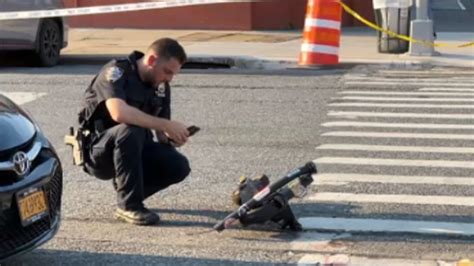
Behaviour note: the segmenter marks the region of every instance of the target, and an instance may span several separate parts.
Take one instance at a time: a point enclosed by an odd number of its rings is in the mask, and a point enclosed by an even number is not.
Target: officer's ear
[[[149,56],[147,58],[146,62],[149,67],[153,67],[158,59],[158,57],[154,54],[149,54]]]

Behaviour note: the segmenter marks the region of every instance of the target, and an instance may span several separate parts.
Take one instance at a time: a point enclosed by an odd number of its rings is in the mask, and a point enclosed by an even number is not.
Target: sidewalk
[[[227,63],[235,67],[251,69],[296,67],[301,43],[301,31],[260,31],[256,32],[228,31],[176,30],[107,29],[71,29],[69,33],[69,45],[63,52],[64,57],[68,59],[102,63],[114,57],[127,55],[133,50],[143,50],[156,39],[162,37],[169,37],[177,39],[185,48],[192,62],[204,62]],[[340,59],[341,64],[386,64],[409,65],[417,64],[443,66],[474,67],[474,46],[463,48],[436,48],[442,56],[426,57],[412,57],[407,55],[385,54],[378,53],[376,32],[366,28],[345,28],[341,38]],[[465,43],[474,40],[474,33],[450,32],[438,32],[438,41],[455,45]]]

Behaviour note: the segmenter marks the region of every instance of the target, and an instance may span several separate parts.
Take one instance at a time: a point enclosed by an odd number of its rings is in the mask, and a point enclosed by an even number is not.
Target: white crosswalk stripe
[[[346,95],[349,94],[371,95],[391,95],[414,96],[412,95],[421,96],[460,96],[458,97],[470,96],[474,97],[474,92],[422,92],[404,91],[400,91],[396,92],[392,91],[363,91],[347,90],[349,91],[343,91],[338,93]]]
[[[348,144],[324,144],[315,148],[321,150],[333,150],[366,151],[374,151],[397,152],[408,152],[431,153],[449,153],[474,154],[474,147],[438,147],[416,146],[402,146],[380,145],[370,145]]]
[[[326,164],[349,165],[356,165],[379,166],[396,166],[419,167],[442,168],[459,168],[474,169],[474,160],[468,161],[441,160],[417,160],[411,159],[407,160],[403,159],[382,159],[367,157],[368,158],[360,157],[321,157],[313,161],[317,164]]]
[[[344,79],[347,83],[353,82],[375,82],[373,81],[380,82],[400,82],[400,80],[395,78],[377,77],[358,76],[354,75],[348,75],[344,77]],[[423,78],[404,78],[403,81],[404,82],[429,83],[446,83],[446,80],[439,78],[425,78],[421,77]],[[474,79],[473,78],[465,77],[461,77],[457,78],[451,78],[450,81],[461,82],[473,83]]]
[[[351,100],[372,101],[392,101],[413,102],[474,102],[474,98],[427,98],[405,97],[373,97],[353,96],[345,96],[340,99],[347,100]]]
[[[321,134],[321,136],[340,137],[347,137],[370,138],[389,138],[412,139],[433,139],[456,140],[474,140],[474,134],[445,134],[423,133],[409,133],[387,132],[370,132],[348,131],[337,131],[335,132],[328,132]]]
[[[436,113],[438,114],[416,113],[392,112],[355,112],[333,111],[329,111],[328,116],[343,117],[368,117],[401,118],[418,118],[441,119],[465,120],[467,119],[474,120],[474,114],[462,114],[458,113],[454,114],[444,114]]]
[[[459,92],[474,92],[474,89],[464,88],[420,88],[419,91],[447,91],[454,92],[452,91]]]
[[[452,124],[439,124],[431,123],[433,124],[421,123],[390,123],[368,122],[344,121],[333,121],[331,122],[327,122],[322,124],[322,126],[327,127],[356,127],[379,128],[401,128],[436,129],[460,129],[469,130],[474,129],[474,125]]]
[[[339,103],[330,103],[329,106],[344,107],[371,107],[394,108],[401,108],[406,109],[404,108],[425,109],[474,109],[474,104],[465,105],[451,104],[416,104],[394,103],[381,103],[359,102],[343,102]]]
[[[383,183],[406,184],[425,184],[448,185],[453,185],[474,186],[474,178],[464,177],[452,177],[430,176],[411,176],[389,175],[354,174],[354,173],[349,174],[343,173],[321,173],[313,176],[314,181],[312,185],[314,186],[323,185],[344,185],[350,183]]]
[[[313,204],[324,203],[343,205],[359,205],[368,206],[372,204],[443,207],[474,208],[474,148],[472,144],[468,145],[458,144],[474,140],[474,83],[473,72],[454,71],[450,72],[410,71],[382,70],[375,74],[345,75],[344,84],[351,89],[340,91],[329,105],[328,117],[350,119],[350,121],[326,121],[320,125],[333,129],[321,134],[325,141],[315,148],[324,155],[313,160],[323,171],[313,176],[314,181],[312,187],[316,190],[305,199]],[[305,229],[310,229],[353,232],[388,232],[474,236],[474,223],[434,221],[418,221],[402,219],[366,219],[337,217],[333,218],[321,217],[301,217],[299,220]],[[418,194],[416,189],[408,189],[401,192],[400,187],[411,186],[428,187],[428,191],[436,191],[435,187],[457,186],[469,191],[464,194],[457,195],[455,191],[448,189],[442,194],[429,195],[425,192]],[[382,173],[366,173],[362,172],[372,167],[377,167]],[[370,189],[366,190],[361,188],[375,186],[383,184],[384,191]],[[358,183],[359,190],[355,193],[349,189],[353,183]],[[355,127],[358,131],[336,130],[344,127]],[[403,174],[394,175],[392,169],[404,169]],[[458,176],[444,176],[443,173],[462,173]],[[387,129],[382,132],[371,131],[374,128]],[[398,132],[399,129],[411,129],[410,132]],[[348,169],[356,169],[354,173],[344,172]],[[394,91],[393,86],[406,87]],[[374,151],[384,156],[374,157]],[[407,144],[400,145],[400,140]],[[439,142],[446,145],[435,145]],[[372,144],[371,139],[378,144]],[[418,174],[407,175],[413,172]],[[338,156],[331,155],[336,152]]]
[[[374,194],[366,194],[344,193],[316,193],[308,196],[307,201],[324,202],[347,202],[370,203],[392,203],[405,204],[428,205],[438,205],[445,206],[443,205],[456,206],[467,206],[474,207],[474,197],[465,197],[443,196],[431,196],[409,195],[404,195],[398,194],[394,195],[380,194],[382,195]]]
[[[470,223],[442,222],[411,221],[407,220],[395,220],[373,219],[338,218],[312,217],[300,218],[299,221],[305,229],[329,230],[354,232],[384,232],[411,233],[432,234],[436,235],[440,234],[472,236],[474,235],[474,225]]]
[[[45,95],[46,95],[46,93],[26,92],[8,92],[0,91],[0,95],[1,94],[9,98],[14,102],[19,105],[22,105],[35,100]]]
[[[344,84],[351,86],[402,86],[400,85],[407,86],[436,86],[447,87],[451,86],[460,87],[464,87],[471,88],[472,86],[471,84],[461,83],[463,82],[452,83],[448,83],[444,81],[442,82],[428,82],[406,81],[408,82],[402,81],[349,81]]]

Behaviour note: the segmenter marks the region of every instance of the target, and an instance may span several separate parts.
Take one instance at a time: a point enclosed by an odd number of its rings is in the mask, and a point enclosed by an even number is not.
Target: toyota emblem
[[[25,153],[21,151],[16,153],[15,153],[12,159],[13,164],[14,166],[14,170],[18,176],[22,177],[28,173],[30,169],[30,162],[26,153]]]

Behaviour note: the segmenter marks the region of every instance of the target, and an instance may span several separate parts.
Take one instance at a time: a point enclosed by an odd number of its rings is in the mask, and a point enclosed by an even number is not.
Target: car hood
[[[29,118],[27,114],[19,107],[10,100],[4,96],[0,95],[0,151],[8,150],[22,145],[28,142],[34,137],[36,132],[36,128],[33,123]]]

